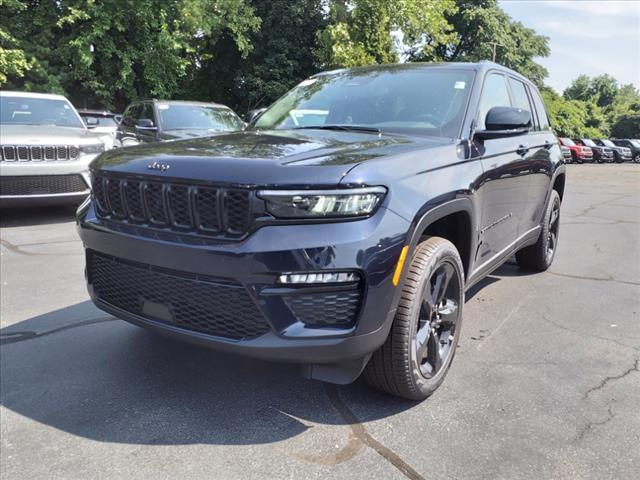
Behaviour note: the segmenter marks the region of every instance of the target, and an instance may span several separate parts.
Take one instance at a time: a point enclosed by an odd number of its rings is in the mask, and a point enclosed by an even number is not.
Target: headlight
[[[98,144],[80,145],[79,148],[81,153],[84,154],[97,154],[105,151],[105,147],[104,143],[100,143]]]
[[[338,190],[298,191],[264,190],[258,192],[258,197],[266,201],[267,211],[278,218],[333,218],[366,216],[372,214],[382,201],[387,191],[384,187],[363,188]]]

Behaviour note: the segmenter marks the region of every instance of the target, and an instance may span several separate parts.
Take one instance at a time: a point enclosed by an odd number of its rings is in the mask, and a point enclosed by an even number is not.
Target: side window
[[[510,77],[508,80],[511,89],[513,101],[513,106],[530,112],[532,119],[533,124],[533,118],[535,114],[530,104],[525,85],[520,81]]]
[[[154,125],[157,125],[155,118],[153,107],[154,106],[150,103],[144,103],[141,110],[140,115],[137,117],[140,119],[149,119],[153,121]]]
[[[539,93],[533,89],[531,91],[534,102],[537,112],[541,130],[550,130],[550,124],[545,108],[544,104],[541,99]]]
[[[511,103],[507,87],[504,76],[500,74],[491,74],[486,77],[480,101],[477,122],[479,129],[484,129],[486,116],[489,110],[494,107],[501,106],[511,106]]]
[[[138,117],[137,118],[137,113],[139,110],[139,104],[132,104],[128,106],[123,115],[122,121],[121,123],[126,127],[131,127],[131,128],[135,127],[136,122]]]

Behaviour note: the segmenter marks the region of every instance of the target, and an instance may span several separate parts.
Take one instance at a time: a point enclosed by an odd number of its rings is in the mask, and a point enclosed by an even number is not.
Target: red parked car
[[[559,139],[560,145],[567,147],[570,149],[573,162],[581,163],[586,162],[594,162],[594,157],[592,149],[589,147],[581,145],[577,145],[574,141],[568,138],[560,137]]]

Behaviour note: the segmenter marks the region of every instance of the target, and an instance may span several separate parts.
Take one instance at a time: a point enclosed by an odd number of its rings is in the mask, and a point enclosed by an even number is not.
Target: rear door
[[[527,136],[511,137],[485,140],[481,144],[475,140],[484,171],[482,184],[479,188],[482,192],[483,211],[480,227],[480,241],[476,256],[476,263],[480,268],[486,263],[508,254],[520,231],[520,224],[527,201],[528,191],[528,164],[525,159]],[[512,106],[506,77],[501,73],[490,71],[485,78],[476,119],[478,129],[484,129],[486,115],[491,108],[501,106]]]
[[[549,122],[541,99],[537,91],[515,77],[509,77],[508,81],[511,89],[514,106],[528,110],[532,117],[532,127],[526,138],[528,150],[525,158],[528,164],[529,174],[528,179],[527,200],[522,217],[520,235],[534,228],[540,224],[546,203],[546,198],[550,184],[553,164],[551,155],[562,156],[557,140],[551,131]]]

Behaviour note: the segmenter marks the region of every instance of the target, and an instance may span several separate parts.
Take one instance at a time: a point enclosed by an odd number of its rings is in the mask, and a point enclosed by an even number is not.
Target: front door
[[[481,143],[475,141],[484,171],[482,184],[478,188],[482,197],[483,211],[479,229],[479,243],[475,260],[478,268],[511,253],[510,248],[518,237],[528,195],[529,169],[527,135],[517,137],[511,137],[485,140]],[[485,79],[477,119],[477,129],[485,129],[485,117],[491,108],[499,106],[513,106],[504,75],[497,73],[489,73]]]

